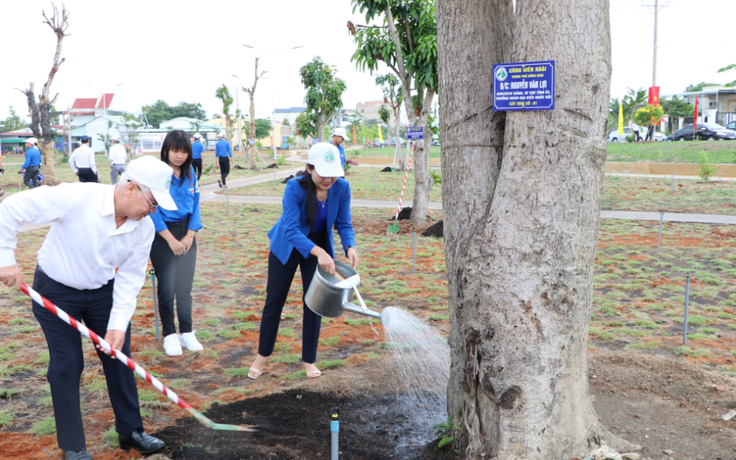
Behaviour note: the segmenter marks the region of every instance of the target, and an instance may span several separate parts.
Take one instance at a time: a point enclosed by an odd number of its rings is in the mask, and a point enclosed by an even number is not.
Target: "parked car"
[[[370,147],[377,148],[381,148],[386,146],[386,143],[382,141],[378,141],[380,140],[378,138],[374,138],[371,142],[370,140]]]
[[[627,137],[633,134],[637,134],[637,139],[634,141],[638,142],[643,141],[646,131],[636,126],[630,127],[623,127],[623,134],[619,134],[617,128],[609,131],[607,138],[607,142],[614,143],[626,143],[626,137]]]
[[[388,140],[388,145],[394,147],[396,146],[396,142],[395,137],[390,137]],[[406,140],[402,138],[399,138],[401,146],[405,146],[406,142]]]
[[[736,121],[732,121],[732,122],[727,123],[725,127],[726,129],[736,131]]]
[[[666,140],[667,136],[664,134],[660,132],[655,132],[654,135],[654,140],[657,142],[663,142]]]
[[[431,144],[433,146],[437,146],[439,147],[441,145],[439,140],[433,140]]]
[[[693,140],[694,137],[703,140],[732,140],[736,139],[736,131],[729,130],[722,126],[715,123],[698,123],[695,131],[692,124],[687,125],[674,133],[673,140],[678,141]]]

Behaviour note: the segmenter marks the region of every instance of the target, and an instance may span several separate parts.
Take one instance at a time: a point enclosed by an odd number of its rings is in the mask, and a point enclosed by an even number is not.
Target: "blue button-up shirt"
[[[40,150],[35,146],[31,146],[26,152],[25,157],[25,161],[21,169],[25,169],[29,167],[36,166],[40,166],[42,161],[41,156]]]
[[[194,141],[192,144],[192,149],[193,159],[201,159],[202,157],[202,153],[204,150],[204,146],[198,141]]]
[[[177,222],[189,218],[188,230],[197,231],[202,228],[199,203],[200,197],[200,192],[194,169],[190,166],[190,171],[191,181],[186,175],[182,174],[181,179],[172,174],[172,180],[169,191],[178,209],[174,211],[168,210],[158,207],[155,213],[150,214],[157,233],[167,229],[166,222]]]
[[[344,170],[344,168],[346,160],[345,152],[344,148],[341,143],[340,145],[336,145],[337,149],[338,148],[340,156],[341,164]],[[334,142],[333,145],[335,145]]]
[[[226,140],[222,139],[216,143],[215,155],[218,157],[226,157],[228,156],[232,158],[232,152],[230,143]]]

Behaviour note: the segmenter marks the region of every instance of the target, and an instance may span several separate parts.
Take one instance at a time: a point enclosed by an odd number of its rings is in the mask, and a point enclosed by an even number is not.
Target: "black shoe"
[[[78,452],[68,451],[64,451],[64,460],[92,460],[92,458],[88,451],[85,448]]]
[[[220,188],[222,188],[222,184],[221,180],[218,179],[218,184]]]
[[[144,455],[152,453],[162,449],[165,445],[164,441],[149,435],[142,430],[138,431],[134,431],[129,437],[119,435],[119,444],[122,449],[127,450],[134,448]]]

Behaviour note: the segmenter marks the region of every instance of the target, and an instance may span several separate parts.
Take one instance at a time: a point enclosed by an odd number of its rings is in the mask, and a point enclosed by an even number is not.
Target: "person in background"
[[[173,170],[169,192],[178,209],[174,211],[163,210],[151,216],[154,223],[156,233],[151,250],[150,257],[158,282],[158,305],[164,336],[164,350],[168,356],[180,356],[183,352],[182,347],[195,352],[203,350],[203,346],[199,343],[192,328],[192,287],[197,255],[196,232],[202,228],[199,205],[200,193],[196,176],[191,165],[193,160],[192,146],[186,131],[174,130],[167,134],[161,149],[161,161],[169,165]],[[181,335],[177,335],[174,320],[174,302],[176,302],[176,311]]]
[[[80,137],[81,146],[74,150],[69,159],[69,164],[72,171],[75,174],[79,176],[79,182],[99,182],[95,162],[95,154],[90,145],[90,137],[85,135]]]
[[[112,184],[116,185],[119,176],[126,171],[125,165],[127,160],[127,153],[124,146],[120,145],[120,138],[118,134],[111,137],[111,145],[108,156],[111,164],[110,175]]]
[[[349,183],[340,177],[345,173],[339,161],[337,148],[329,143],[317,143],[310,148],[306,169],[294,178],[288,181],[282,203],[283,212],[279,220],[269,232],[270,248],[266,299],[261,322],[258,355],[250,367],[248,377],[256,380],[262,373],[268,358],[273,353],[281,315],[297,266],[301,268],[304,295],[308,290],[317,267],[331,274],[335,274],[333,226],[337,229],[348,261],[355,269],[359,261],[355,246],[350,208],[351,196]],[[322,374],[315,364],[322,318],[304,305],[302,358],[308,379],[317,378]]]
[[[350,140],[346,133],[346,130],[343,128],[335,128],[329,142],[338,148],[340,157],[341,164],[344,170],[346,160],[344,148],[342,144],[344,140]]]
[[[154,236],[154,225],[148,217],[159,206],[173,210],[177,209],[168,192],[172,169],[151,156],[131,162],[118,185],[66,183],[53,187],[44,186],[8,197],[0,205],[0,283],[21,289],[23,278],[15,257],[17,236],[25,223],[51,222],[51,228],[38,252],[37,265],[33,279],[33,289],[108,342],[112,348],[130,356],[131,322],[136,306],[136,298],[145,281],[148,256]],[[48,346],[49,362],[46,377],[50,385],[58,444],[66,460],[92,460],[86,446],[80,403],[80,382],[86,351],[80,333],[53,313],[34,301],[31,308],[42,329]],[[135,376],[132,370],[98,345],[97,350],[106,381],[120,447],[127,450],[133,447],[145,455],[164,448],[164,442],[145,433],[141,417]]]
[[[8,151],[6,150],[2,150],[2,154],[0,154],[0,175],[4,174],[4,170],[3,159],[2,160],[3,154],[4,154]],[[1,198],[4,194],[4,191],[0,188],[0,196]]]
[[[218,180],[218,184],[220,188],[227,187],[226,182],[226,178],[229,173],[230,167],[230,160],[233,156],[230,143],[226,139],[226,135],[223,133],[219,135],[219,140],[216,144],[215,151],[215,155],[217,158],[219,163],[221,175],[221,180]]]
[[[23,183],[32,189],[38,187],[39,183],[38,177],[42,160],[40,151],[37,146],[38,140],[32,137],[26,140],[25,144],[26,148],[25,161],[19,172],[24,174]]]
[[[201,177],[202,173],[202,154],[204,151],[204,145],[200,142],[201,134],[195,133],[193,137],[195,141],[191,143],[192,149],[192,165],[196,173],[197,181],[199,181]]]

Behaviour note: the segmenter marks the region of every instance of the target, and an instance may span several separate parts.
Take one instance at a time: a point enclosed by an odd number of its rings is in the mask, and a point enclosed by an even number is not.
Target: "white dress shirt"
[[[88,146],[83,144],[72,152],[72,154],[69,159],[69,164],[72,170],[72,172],[77,173],[79,168],[91,168],[94,173],[97,173],[95,162],[95,155],[93,150]]]
[[[50,230],[38,254],[38,264],[50,278],[69,287],[80,290],[90,290],[100,288],[114,278],[113,303],[107,330],[126,330],[136,307],[136,298],[145,280],[148,259],[155,232],[153,223],[149,217],[136,221],[130,218],[117,229],[114,211],[114,186],[94,183],[64,183],[54,187],[44,186],[14,194],[4,200],[0,206],[0,267],[16,265],[14,251],[17,241],[17,233],[23,228],[23,222],[34,223],[52,222]]]
[[[110,146],[108,157],[112,165],[125,165],[127,158],[127,154],[125,148],[121,144],[117,143]]]

